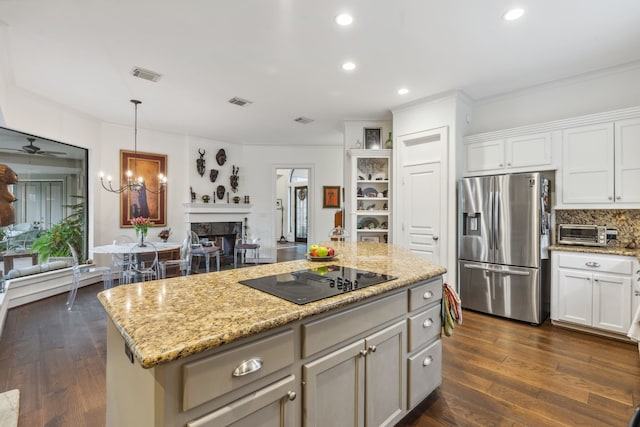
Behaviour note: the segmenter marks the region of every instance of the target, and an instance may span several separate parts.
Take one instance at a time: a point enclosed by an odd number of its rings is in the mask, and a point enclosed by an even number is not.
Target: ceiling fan
[[[64,152],[54,151],[41,150],[41,148],[33,144],[36,139],[30,137],[26,139],[29,141],[29,145],[26,145],[19,149],[9,148],[0,148],[0,149],[4,150],[17,151],[22,152],[33,155],[42,155],[49,156],[64,155],[68,154]]]

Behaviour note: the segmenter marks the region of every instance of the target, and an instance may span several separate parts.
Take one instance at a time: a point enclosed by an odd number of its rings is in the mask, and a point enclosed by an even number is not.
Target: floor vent
[[[229,103],[240,106],[246,106],[252,104],[252,102],[248,100],[237,97],[235,97],[228,100]]]
[[[301,116],[294,119],[295,122],[303,124],[307,124],[313,122],[314,120],[310,118]]]
[[[161,74],[148,70],[137,67],[135,67],[132,71],[132,75],[140,78],[154,82],[156,82],[161,78]]]

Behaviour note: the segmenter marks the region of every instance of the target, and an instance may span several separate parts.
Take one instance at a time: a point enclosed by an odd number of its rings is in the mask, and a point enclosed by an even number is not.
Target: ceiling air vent
[[[303,124],[307,124],[313,122],[314,120],[310,118],[301,116],[294,119],[295,122]]]
[[[156,82],[161,78],[161,74],[152,71],[137,67],[135,67],[132,71],[132,75],[140,78],[154,82]]]
[[[248,100],[237,97],[235,97],[228,100],[229,103],[240,106],[246,106],[252,104],[252,102]]]

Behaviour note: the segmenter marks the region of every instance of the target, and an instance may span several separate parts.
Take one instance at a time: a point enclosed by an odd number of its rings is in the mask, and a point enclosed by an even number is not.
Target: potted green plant
[[[51,257],[71,257],[72,255],[66,243],[69,242],[76,250],[80,257],[79,262],[84,262],[84,258],[82,249],[83,243],[85,216],[85,209],[84,198],[81,196],[71,196],[78,202],[71,205],[64,205],[64,207],[71,209],[71,213],[60,222],[54,225],[50,228],[41,232],[31,246],[31,250],[38,253],[39,264],[45,262]]]

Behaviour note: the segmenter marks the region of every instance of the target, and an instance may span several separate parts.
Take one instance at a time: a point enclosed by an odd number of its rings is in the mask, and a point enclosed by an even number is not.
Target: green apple
[[[326,247],[322,246],[320,246],[319,248],[318,246],[317,252],[319,257],[324,257],[328,256],[328,250]]]
[[[318,249],[320,247],[316,244],[311,244],[313,245],[309,246],[309,253],[312,253],[313,251]]]

